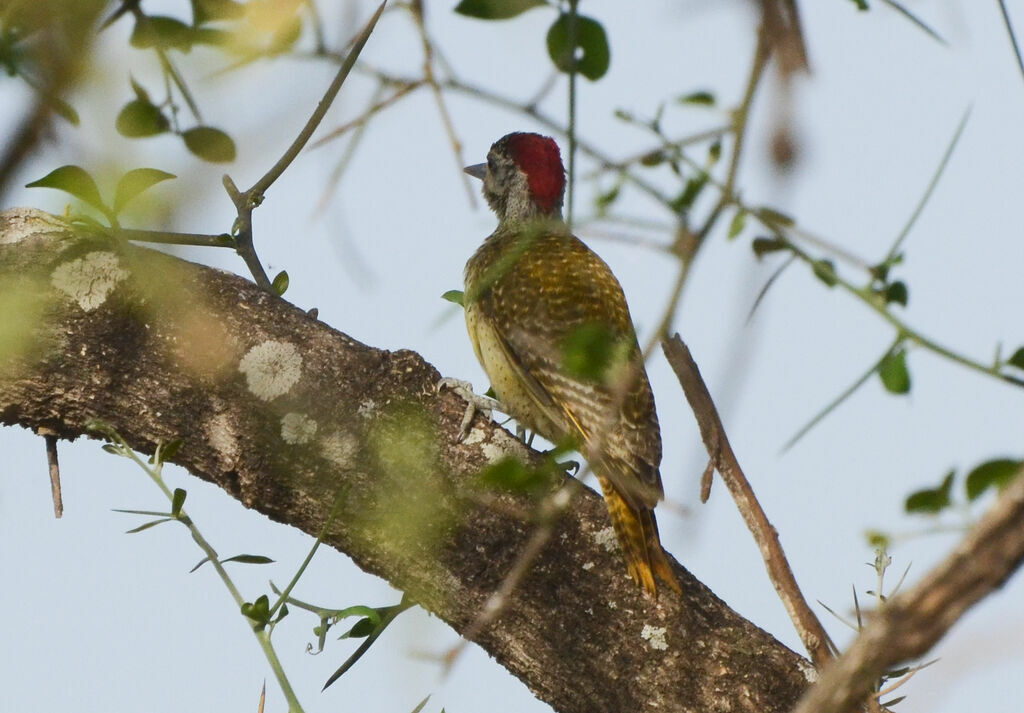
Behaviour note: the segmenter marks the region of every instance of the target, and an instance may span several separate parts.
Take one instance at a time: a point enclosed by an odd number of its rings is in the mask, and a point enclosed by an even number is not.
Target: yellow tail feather
[[[623,498],[608,479],[598,476],[600,482],[612,524],[624,554],[629,572],[634,581],[653,597],[657,597],[656,575],[676,592],[681,592],[681,588],[663,551],[653,510],[644,508],[635,509]]]

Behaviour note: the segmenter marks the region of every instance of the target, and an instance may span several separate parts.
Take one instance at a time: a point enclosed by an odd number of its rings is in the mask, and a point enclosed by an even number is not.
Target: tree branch
[[[777,532],[768,520],[736,458],[710,395],[690,352],[679,336],[662,342],[666,357],[675,372],[698,423],[702,437],[709,455],[709,461],[702,484],[702,500],[706,501],[709,496],[713,472],[717,470],[730,491],[762,554],[770,578],[812,660],[819,669],[832,659],[828,635],[802,595],[779,541]]]
[[[69,440],[87,434],[92,419],[104,419],[141,453],[177,437],[185,442],[173,461],[273,519],[317,535],[337,502],[338,512],[322,541],[348,554],[363,569],[384,578],[461,633],[467,630],[520,557],[537,527],[534,498],[487,489],[478,476],[482,468],[508,454],[529,460],[538,457],[504,430],[478,415],[466,440],[457,441],[465,403],[451,392],[437,393],[438,372],[412,351],[387,352],[362,345],[243,279],[113,239],[73,237],[59,220],[33,209],[0,212],[0,280],[20,308],[5,322],[0,363],[0,423],[45,429]],[[806,688],[811,665],[731,610],[680,566],[674,567],[685,594],[664,593],[657,602],[644,597],[625,573],[621,552],[606,547],[609,524],[601,496],[583,487],[506,603],[501,615],[471,638],[559,712],[666,710],[788,712]],[[568,481],[558,473],[539,492],[541,499]]]

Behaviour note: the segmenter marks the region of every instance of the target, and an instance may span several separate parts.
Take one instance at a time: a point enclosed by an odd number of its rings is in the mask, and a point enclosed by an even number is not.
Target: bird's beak
[[[466,174],[478,179],[483,180],[485,176],[487,167],[487,163],[481,163],[469,166],[468,166],[463,169]]]

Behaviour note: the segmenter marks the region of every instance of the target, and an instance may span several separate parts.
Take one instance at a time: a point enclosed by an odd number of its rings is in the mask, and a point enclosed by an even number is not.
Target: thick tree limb
[[[412,351],[385,352],[358,343],[238,277],[109,239],[72,237],[61,221],[34,210],[0,212],[0,295],[4,317],[0,325],[0,423],[50,431],[65,439],[86,435],[91,419],[106,420],[136,449],[150,453],[159,442],[181,437],[186,444],[174,459],[196,476],[215,483],[246,505],[311,534],[319,531],[336,501],[340,511],[324,541],[349,555],[362,568],[386,579],[460,632],[467,630],[536,529],[532,501],[483,487],[477,473],[506,454],[536,458],[504,430],[478,417],[464,442],[456,442],[465,403],[452,393],[435,393],[439,373]],[[627,576],[620,552],[607,548],[609,524],[600,496],[584,488],[495,622],[475,633],[474,640],[555,709],[564,713],[603,711],[789,711],[806,687],[811,665],[734,612],[679,566],[675,568],[685,594],[664,593],[657,603],[643,597]],[[550,483],[548,493],[565,481],[561,474]]]

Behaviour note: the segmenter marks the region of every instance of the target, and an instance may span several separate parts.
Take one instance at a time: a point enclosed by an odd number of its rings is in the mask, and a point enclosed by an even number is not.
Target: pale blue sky
[[[883,256],[916,204],[967,106],[974,107],[963,138],[930,204],[907,239],[899,276],[911,286],[906,321],[939,341],[982,361],[1024,344],[1017,307],[1024,303],[1019,205],[1024,175],[1024,88],[995,2],[909,2],[951,45],[944,48],[880,2],[861,14],[846,0],[800,3],[815,74],[797,83],[795,113],[802,156],[794,174],[780,179],[764,159],[778,95],[772,80],[758,94],[740,185],[746,201],[768,203],[870,263]],[[990,457],[1019,455],[1024,393],[915,349],[909,356],[914,388],[907,398],[888,395],[875,378],[787,454],[779,448],[807,419],[877,360],[894,336],[868,309],[794,265],[774,287],[749,325],[745,315],[777,261],[755,262],[747,236],[729,243],[720,230],[698,259],[677,321],[717,399],[734,446],[784,545],[807,598],[849,612],[852,584],[861,592],[875,586],[864,529],[915,530],[923,524],[901,514],[904,495]],[[61,447],[66,516],[52,519],[42,440],[10,427],[0,432],[5,461],[0,488],[0,611],[6,612],[0,711],[255,711],[261,682],[268,677],[268,712],[285,705],[245,622],[209,568],[187,574],[200,555],[183,529],[168,525],[127,537],[138,520],[110,508],[159,509],[162,497],[139,470],[87,441]],[[486,386],[457,311],[438,296],[461,285],[462,265],[495,222],[480,200],[471,207],[431,96],[420,92],[374,121],[333,201],[318,213],[321,186],[343,151],[338,143],[302,155],[257,211],[257,246],[265,263],[292,276],[287,298],[368,345],[415,349],[445,373]],[[611,71],[600,83],[580,83],[579,133],[620,157],[651,146],[647,137],[611,116],[618,107],[647,116],[667,97],[709,87],[727,108],[740,97],[753,44],[753,3],[587,0],[580,9],[605,23],[613,45]],[[296,611],[274,636],[306,711],[346,710],[404,713],[430,693],[429,710],[537,713],[550,709],[473,646],[445,678],[435,658],[459,640],[449,628],[421,611],[406,612],[356,668],[322,695],[319,686],[353,648],[337,641],[317,658],[304,653],[314,622]],[[696,500],[704,453],[679,388],[659,353],[649,366],[665,438],[665,493],[687,513],[659,510],[665,547],[729,604],[796,650],[801,648],[743,523],[720,483],[706,506]],[[127,24],[120,23],[102,37],[100,58],[79,98],[82,128],[63,128],[22,171],[19,186],[66,162],[96,168],[113,150],[129,167],[154,165],[184,178],[153,192],[191,205],[172,225],[181,231],[227,231],[234,215],[215,168],[186,157],[172,138],[129,143],[110,128],[127,91]],[[933,652],[942,659],[904,687],[903,713],[1015,712],[1022,665],[1019,577],[970,613]],[[277,157],[304,121],[334,71],[320,62],[284,60],[216,79],[195,68],[195,87],[208,122],[229,129],[239,142],[239,162],[227,169],[240,185],[251,183]],[[428,3],[428,24],[461,78],[529,98],[549,74],[543,36],[555,13],[546,8],[500,24],[455,17],[452,2]],[[190,514],[221,553],[258,552],[279,564],[233,569],[249,599],[288,579],[310,546],[309,538],[246,509],[212,486],[172,469],[170,483],[188,489]],[[592,240],[623,283],[643,339],[650,333],[668,293],[675,265],[659,253],[603,239]],[[396,603],[400,595],[335,552],[321,552],[295,594],[334,606]],[[540,129],[526,118],[453,94],[447,102],[470,164],[482,160],[491,142],[508,131]],[[418,40],[404,16],[386,16],[363,56],[381,66],[413,75],[420,63]],[[913,582],[956,541],[949,535],[912,540],[894,549],[894,581],[909,562]],[[363,107],[371,86],[357,79],[344,88],[324,127],[340,125]],[[670,109],[665,124],[680,135],[724,120],[713,111]],[[0,130],[7,132],[28,94],[9,79],[0,85]],[[5,202],[61,211],[65,200],[53,191],[18,189]],[[187,250],[188,258],[243,272],[242,262],[227,252]],[[665,222],[665,215],[636,195],[626,194],[624,212]],[[135,75],[157,87],[149,57],[130,49]],[[564,86],[542,105],[553,116],[565,116]],[[817,609],[840,644],[850,640],[843,626]],[[1024,29],[1024,1],[1007,6]],[[338,12],[327,14],[330,38],[341,27]],[[590,186],[581,186],[578,215],[585,215]],[[186,2],[161,3],[175,13]],[[360,22],[371,4],[358,3]]]

